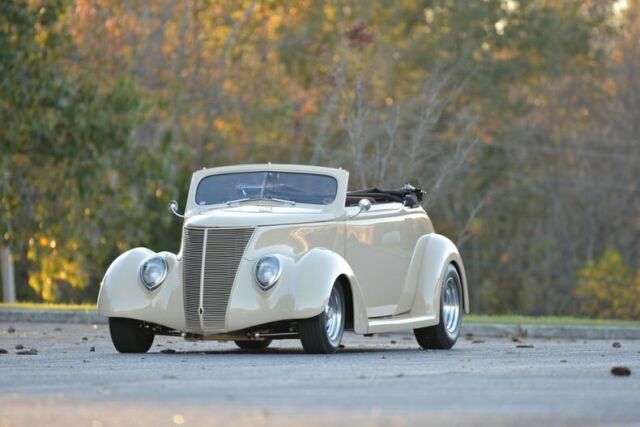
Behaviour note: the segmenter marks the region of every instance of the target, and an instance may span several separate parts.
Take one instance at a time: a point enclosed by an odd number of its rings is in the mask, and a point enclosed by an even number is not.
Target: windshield
[[[196,189],[196,204],[201,205],[210,205],[231,202],[240,202],[252,200],[270,200],[323,205],[331,204],[335,199],[337,190],[337,180],[330,176],[314,174],[282,172],[245,172],[214,175],[203,178]]]

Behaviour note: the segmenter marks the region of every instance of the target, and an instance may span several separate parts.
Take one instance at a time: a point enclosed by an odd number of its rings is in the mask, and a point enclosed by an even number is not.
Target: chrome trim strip
[[[200,326],[203,331],[204,329],[204,306],[203,302],[204,282],[205,269],[206,259],[206,253],[208,233],[208,229],[204,229],[204,234],[202,248],[201,252],[202,256],[201,259],[200,272],[199,295],[199,299],[198,314],[200,321]]]

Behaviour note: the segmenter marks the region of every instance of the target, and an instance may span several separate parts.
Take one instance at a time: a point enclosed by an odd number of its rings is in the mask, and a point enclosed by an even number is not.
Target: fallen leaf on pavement
[[[531,344],[520,344],[515,346],[517,347],[515,348],[533,348],[535,347]]]
[[[11,327],[10,326],[7,330],[8,333],[15,333],[15,328]]]
[[[613,342],[612,345],[613,348],[621,348],[621,344],[618,342]]]
[[[9,352],[5,349],[0,348],[0,354],[6,354]]]
[[[477,339],[475,340],[474,341],[473,339],[472,344],[475,344],[484,343],[485,341],[481,339]]]
[[[177,352],[173,349],[167,348],[168,349],[164,349],[159,352],[162,353],[168,353],[172,354]]]
[[[39,352],[35,349],[27,349],[29,350],[24,350],[16,352],[16,354],[21,355],[37,355],[38,353]]]
[[[15,346],[16,351],[17,350],[21,350],[24,349],[24,346],[21,344],[19,344]]]
[[[615,376],[629,376],[631,375],[631,371],[628,367],[622,366],[616,366],[611,369],[611,374]]]

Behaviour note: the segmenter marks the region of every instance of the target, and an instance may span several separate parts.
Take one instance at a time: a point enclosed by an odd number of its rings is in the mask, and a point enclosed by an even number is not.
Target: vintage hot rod
[[[430,218],[421,206],[423,192],[408,185],[398,190],[371,189],[347,192],[349,175],[346,170],[312,166],[272,164],[257,164],[202,169],[193,174],[184,214],[180,216],[175,200],[168,206],[174,214],[184,219],[181,251],[177,254],[134,248],[120,255],[109,267],[103,279],[98,299],[98,313],[108,317],[111,337],[116,350],[126,353],[146,352],[151,346],[155,335],[176,335],[192,340],[232,340],[242,349],[264,349],[275,339],[299,338],[307,353],[334,353],[339,347],[344,330],[352,330],[359,335],[412,329],[420,347],[446,350],[453,346],[459,334],[462,314],[469,311],[467,279],[462,261],[455,245],[444,236],[435,233]]]

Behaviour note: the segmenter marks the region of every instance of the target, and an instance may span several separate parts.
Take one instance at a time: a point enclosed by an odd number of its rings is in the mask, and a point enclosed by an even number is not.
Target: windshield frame
[[[334,177],[338,182],[338,189],[336,197],[333,203],[329,205],[307,205],[303,204],[293,207],[267,202],[258,202],[266,207],[273,209],[289,211],[294,210],[301,213],[305,213],[329,214],[335,219],[345,217],[346,213],[345,205],[350,173],[345,169],[311,165],[276,163],[254,163],[252,164],[241,164],[220,166],[195,170],[192,175],[186,200],[184,213],[186,218],[211,210],[224,210],[225,205],[200,206],[196,204],[196,189],[200,181],[208,176],[232,172],[265,171],[312,173]],[[229,207],[237,208],[241,206],[253,206],[244,204],[245,205],[233,205]],[[323,216],[323,220],[327,219]]]
[[[222,206],[236,206],[243,203],[264,203],[275,204],[286,206],[304,205],[318,207],[318,208],[330,206],[334,204],[339,196],[340,192],[340,181],[333,175],[309,171],[271,170],[266,168],[264,169],[233,171],[206,175],[199,180],[193,194],[193,202],[200,208],[207,210]],[[291,195],[279,197],[273,188],[270,190],[274,193],[269,196],[265,191],[268,193],[267,184],[271,174],[301,175],[307,177],[316,177],[324,179],[331,180],[334,186],[331,200],[320,203],[314,203],[302,200],[298,200]],[[236,195],[228,200],[217,201],[213,203],[209,203],[199,196],[203,190],[202,186],[215,177],[232,176],[235,175],[252,175],[256,177],[263,174],[262,179],[259,185],[246,184],[241,190],[236,183],[236,191],[242,191],[242,194]],[[259,195],[249,197],[244,190],[251,189],[259,191]],[[305,191],[302,189],[289,186],[289,191],[294,190]],[[288,186],[284,183],[278,183],[277,185]],[[309,196],[314,192],[310,191]]]

